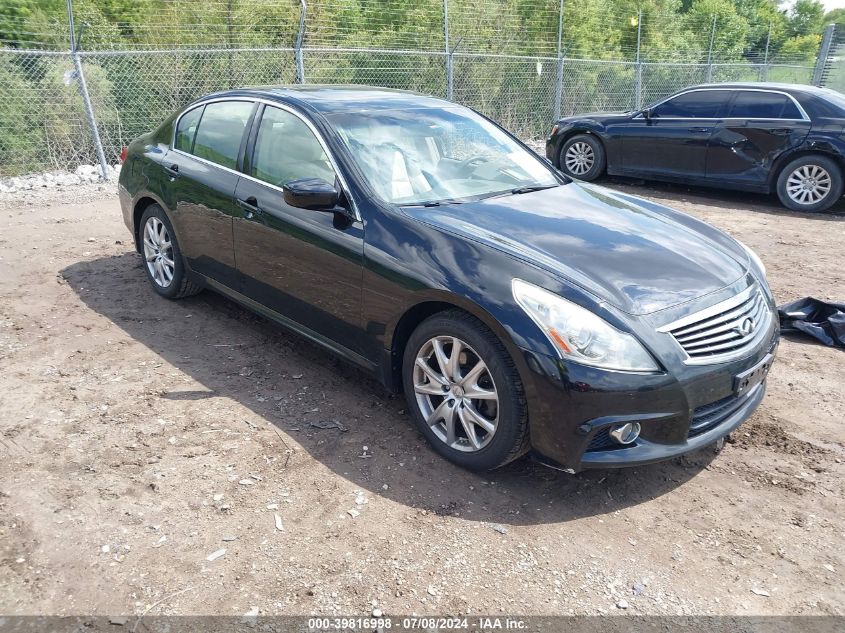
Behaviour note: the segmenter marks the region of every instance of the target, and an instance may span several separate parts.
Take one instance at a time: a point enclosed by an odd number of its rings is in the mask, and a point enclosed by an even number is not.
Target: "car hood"
[[[561,119],[562,122],[573,122],[586,119],[602,119],[607,118],[630,117],[635,113],[628,111],[626,112],[592,112],[569,116]]]
[[[630,314],[644,315],[704,296],[735,282],[747,271],[747,257],[733,240],[713,227],[662,206],[595,186],[571,183],[550,189],[437,207],[406,207],[405,212],[423,222],[507,252],[580,286],[597,297]]]

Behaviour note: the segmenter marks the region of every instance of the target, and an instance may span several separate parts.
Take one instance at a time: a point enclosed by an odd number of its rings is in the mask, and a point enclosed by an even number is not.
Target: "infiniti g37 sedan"
[[[642,464],[673,457],[719,441],[744,421],[761,402],[778,338],[777,318],[762,263],[748,248],[707,224],[657,204],[622,193],[569,180],[497,125],[471,110],[437,98],[397,91],[348,87],[303,87],[236,90],[200,98],[128,147],[119,189],[125,223],[132,233],[153,291],[173,300],[209,287],[372,372],[389,389],[403,392],[420,431],[442,456],[469,469],[493,469],[529,452],[548,465],[569,470]]]
[[[569,176],[590,182],[604,173],[765,193],[776,193],[784,206],[797,211],[814,212],[827,210],[843,195],[843,170],[845,166],[845,95],[832,90],[803,85],[753,83],[749,84],[712,84],[688,88],[642,110],[622,113],[586,114],[565,118],[554,125],[546,146],[546,155]]]

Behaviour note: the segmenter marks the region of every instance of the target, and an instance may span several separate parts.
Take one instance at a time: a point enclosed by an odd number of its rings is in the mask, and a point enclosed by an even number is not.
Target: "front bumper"
[[[758,364],[769,354],[775,355],[778,342],[777,328],[753,353],[739,360],[711,365],[687,366],[670,374],[641,375],[600,370],[557,360],[526,351],[525,355],[531,374],[528,386],[533,454],[538,461],[557,468],[574,471],[597,468],[613,468],[641,465],[665,460],[697,450],[722,438],[734,430],[753,413],[764,397],[766,381],[740,396],[734,395],[734,377]],[[642,430],[639,437],[632,445],[624,446],[611,441],[608,432],[612,426],[626,422],[640,422]]]

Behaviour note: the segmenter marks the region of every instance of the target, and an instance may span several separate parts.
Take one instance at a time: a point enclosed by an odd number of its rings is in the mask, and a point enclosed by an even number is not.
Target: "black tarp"
[[[788,333],[801,332],[817,339],[826,345],[845,348],[845,303],[831,303],[808,297],[782,305],[778,307],[782,333]]]

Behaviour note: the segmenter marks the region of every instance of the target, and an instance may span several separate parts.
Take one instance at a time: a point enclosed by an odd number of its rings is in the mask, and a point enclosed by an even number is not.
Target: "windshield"
[[[519,190],[552,187],[560,183],[548,166],[494,125],[468,109],[447,107],[355,113],[336,113],[328,117],[348,148],[370,185],[384,201],[400,205],[435,204],[442,201],[456,202]]]

